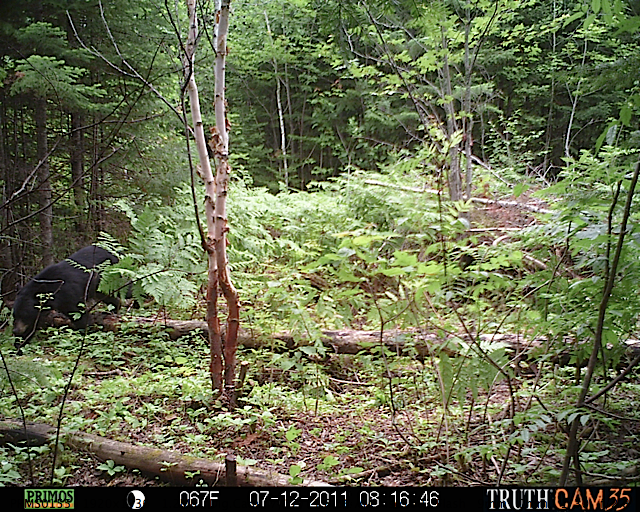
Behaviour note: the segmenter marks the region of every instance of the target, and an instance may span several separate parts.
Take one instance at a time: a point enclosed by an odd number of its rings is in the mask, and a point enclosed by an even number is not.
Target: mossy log
[[[174,485],[194,485],[201,480],[212,486],[226,486],[227,476],[224,463],[219,463],[206,459],[185,455],[178,452],[143,446],[117,441],[91,434],[76,431],[67,433],[62,436],[68,446],[76,450],[90,453],[102,461],[113,460],[115,464],[125,466],[130,469],[136,468],[147,475],[155,476]],[[27,422],[26,429],[20,421],[2,420],[0,424],[0,444],[15,443],[28,440],[30,445],[41,445],[55,440],[55,428],[44,424]],[[245,487],[290,486],[288,476],[251,467],[240,466],[236,467],[235,481],[237,486]],[[328,486],[323,482],[304,480],[301,486]],[[192,478],[186,473],[198,473]]]
[[[455,355],[454,336],[440,336],[415,330],[405,330],[391,329],[383,332],[346,329],[342,330],[326,330],[321,332],[321,340],[325,347],[338,354],[354,354],[380,346],[381,342],[388,349],[399,355],[411,350],[420,358],[428,357],[437,351],[444,351],[451,355]],[[290,349],[310,344],[308,339],[298,339],[288,332],[275,333],[269,336],[261,335],[247,329],[240,329],[238,336],[239,345],[249,348],[258,348],[269,345],[275,341],[284,343],[285,348]],[[205,335],[207,335],[207,322],[197,320],[183,321],[167,319],[158,320],[150,318],[136,317],[128,320],[129,324],[144,326],[158,325],[164,327],[172,339],[177,339],[199,329]],[[508,334],[498,334],[494,335],[480,335],[480,340],[505,343],[517,351],[529,350],[532,346],[539,346],[540,342],[525,342],[521,336]]]

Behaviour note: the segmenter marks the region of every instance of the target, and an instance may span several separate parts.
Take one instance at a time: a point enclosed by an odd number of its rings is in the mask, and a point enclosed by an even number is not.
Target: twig
[[[633,369],[640,361],[640,354],[635,358],[631,362],[619,375],[603,388],[593,396],[588,398],[584,400],[585,405],[590,403],[594,401],[605,393],[613,387]]]
[[[69,22],[77,41],[86,51],[99,58],[115,70],[124,76],[137,79],[141,81],[146,86],[164,103],[172,110],[181,121],[182,119],[181,114],[159,91],[134,68],[128,62],[122,55],[112,34],[104,15],[104,10],[101,2],[99,2],[101,16],[107,33],[118,55],[124,64],[130,71],[129,73],[124,69],[108,60],[105,56],[93,47],[89,48],[79,36],[76,29],[69,11],[66,11]]]

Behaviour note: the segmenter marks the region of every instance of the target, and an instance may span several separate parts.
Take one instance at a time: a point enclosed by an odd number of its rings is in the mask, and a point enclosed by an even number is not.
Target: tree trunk
[[[447,37],[443,30],[442,36],[444,55],[444,61],[442,71],[442,75],[444,98],[444,107],[447,119],[447,137],[450,141],[449,150],[449,165],[448,182],[450,197],[451,201],[458,201],[462,199],[462,183],[460,165],[459,149],[458,144],[452,144],[458,130],[455,108],[453,97],[451,75],[448,57],[448,44]]]
[[[100,157],[99,142],[99,128],[94,115],[93,123],[92,138],[92,156],[88,203],[89,213],[89,225],[92,230],[97,230],[100,223],[99,187],[99,168],[101,164],[99,164]]]
[[[0,229],[5,235],[0,237],[0,268],[5,269],[0,278],[0,298],[14,300],[17,287],[19,259],[15,258],[16,250],[19,246],[15,226],[8,227],[13,218],[16,204],[9,204],[9,200],[16,191],[19,182],[18,169],[11,168],[10,161],[6,150],[5,141],[7,123],[4,91],[0,88],[0,179],[5,185],[0,196],[0,203],[3,207],[0,211]]]
[[[584,79],[580,78],[572,97],[568,84],[567,88],[571,102],[571,111],[566,132],[565,143],[565,158],[568,159],[571,157],[570,149],[571,145],[571,134],[578,103],[580,99],[581,91],[581,86]],[[585,65],[588,46],[587,38],[585,36],[582,60],[582,69],[584,69]]]
[[[471,19],[469,10],[466,10],[467,16],[465,26],[464,61],[465,75],[465,98],[463,108],[463,115],[464,143],[466,172],[465,173],[465,191],[467,200],[471,199],[471,189],[473,177],[472,157],[473,133],[473,120],[471,112],[471,95],[472,65],[470,51],[470,41]]]
[[[194,72],[195,58],[195,49],[198,38],[198,26],[196,8],[196,0],[187,0],[190,25],[189,36],[187,42],[185,59],[183,63],[191,109],[194,131],[205,189],[205,210],[207,226],[207,234],[205,245],[209,260],[207,294],[207,323],[209,335],[211,357],[210,361],[212,384],[213,389],[223,393],[223,357],[224,359],[224,385],[227,396],[233,405],[234,401],[235,363],[235,355],[237,348],[237,333],[239,325],[239,301],[237,292],[231,283],[226,254],[226,234],[228,230],[226,208],[226,200],[230,169],[228,162],[228,139],[224,87],[225,79],[226,39],[228,31],[229,0],[223,0],[216,17],[218,21],[216,37],[215,92],[215,105],[216,125],[213,130],[211,143],[216,163],[216,175],[214,179],[208,155],[200,109],[199,96]],[[226,338],[223,348],[222,333],[217,304],[219,287],[227,300],[228,310]]]
[[[198,36],[198,29],[196,7],[196,0],[186,0],[190,25],[183,65],[190,105],[195,139],[201,168],[201,174],[205,187],[205,213],[207,228],[207,236],[204,248],[208,255],[208,265],[207,306],[206,320],[208,327],[210,346],[210,368],[213,390],[222,391],[222,370],[223,360],[220,327],[217,311],[218,277],[214,240],[215,222],[214,213],[215,207],[216,185],[208,155],[200,107],[199,96],[195,75],[195,53]]]
[[[556,77],[555,70],[553,67],[549,75],[551,79],[549,101],[549,106],[547,118],[544,149],[543,152],[544,156],[542,164],[542,170],[543,176],[545,176],[552,163],[552,153],[551,149],[552,131],[555,99]],[[550,48],[551,57],[550,62],[554,62],[556,57],[557,39],[556,32],[551,30],[551,50]],[[555,23],[557,10],[556,0],[553,0],[553,18]]]
[[[89,241],[85,235],[86,231],[85,214],[85,206],[86,202],[84,186],[84,141],[83,120],[81,114],[77,113],[71,113],[71,123],[70,146],[69,150],[72,182],[74,201],[76,208],[76,219],[75,224],[77,233],[82,237],[82,245],[86,245]]]
[[[227,40],[230,5],[230,0],[222,0],[218,18],[218,36],[216,42],[215,84],[215,99],[216,131],[219,139],[215,145],[216,175],[215,232],[214,240],[219,282],[226,300],[228,309],[226,333],[224,346],[225,368],[225,390],[232,405],[235,405],[235,377],[237,342],[237,335],[240,323],[239,316],[239,298],[238,293],[231,281],[226,251],[228,226],[226,207],[226,198],[228,191],[230,168],[228,160],[229,156],[229,145],[227,127],[225,91],[225,72],[227,49]]]
[[[52,194],[48,156],[47,127],[46,128],[47,114],[47,99],[36,98],[35,103],[36,136],[37,138],[37,157],[40,164],[40,169],[39,173],[40,179],[40,207],[41,211],[39,215],[41,243],[42,247],[42,261],[44,267],[50,265],[54,262],[53,251],[53,238],[52,221],[53,217]]]
[[[278,75],[277,64],[274,60],[274,67],[276,75],[276,95],[280,128],[281,136],[281,150],[283,162],[283,171],[285,188],[289,189],[289,176],[287,156],[285,127],[281,97],[281,81]]]
[[[275,57],[272,61],[276,83],[276,99],[280,131],[281,152],[283,161],[283,175],[285,187],[288,189],[289,185],[289,178],[287,157],[286,144],[286,132],[282,105],[281,90],[281,80],[279,75],[277,59],[276,61]],[[265,9],[264,14],[267,32],[273,47],[273,39],[267,12]]]

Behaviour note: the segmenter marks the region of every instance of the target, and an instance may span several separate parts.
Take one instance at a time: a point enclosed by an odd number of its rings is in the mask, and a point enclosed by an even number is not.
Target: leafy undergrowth
[[[387,353],[382,357],[376,348],[354,355],[334,355],[316,363],[298,353],[242,350],[238,358],[250,364],[239,408],[230,412],[211,399],[207,350],[204,340],[198,334],[172,341],[164,334],[129,330],[119,333],[91,332],[84,341],[84,350],[66,403],[62,429],[89,432],[117,440],[162,448],[220,461],[231,451],[240,463],[291,475],[291,484],[302,478],[344,485],[466,485],[495,484],[500,474],[503,484],[551,485],[557,476],[567,437],[561,429],[572,404],[568,383],[573,379],[572,370],[557,369],[540,383],[530,374],[513,379],[511,393],[505,381],[452,397],[444,414],[442,392],[433,365],[442,363],[432,359],[421,362]],[[27,420],[56,425],[62,395],[83,339],[79,334],[64,330],[41,333],[10,365],[22,379],[19,395]],[[618,477],[639,461],[638,410],[632,405],[640,390],[636,378],[620,386],[612,403],[628,405],[626,410],[617,410],[614,417],[595,412],[582,420],[593,427],[583,445],[584,471]],[[54,482],[67,485],[157,485],[133,471],[63,449]],[[0,483],[11,485],[29,484],[25,448],[5,447]],[[33,476],[41,486],[50,479],[51,446],[34,449]],[[17,417],[16,402],[5,385],[0,403],[0,417]],[[512,392],[516,414],[510,419]],[[11,351],[6,336],[2,352]]]
[[[636,369],[600,399],[576,409],[598,322],[598,307],[608,275],[619,276],[609,300],[598,363],[588,390],[590,394],[608,385],[630,361],[626,340],[637,338],[640,261],[635,230],[621,242],[618,272],[610,272],[617,223],[622,214],[611,176],[590,177],[608,186],[567,188],[572,182],[586,179],[588,169],[617,169],[626,177],[626,167],[605,154],[599,167],[588,156],[568,169],[562,191],[565,207],[538,224],[530,214],[517,209],[492,206],[461,216],[468,204],[446,204],[397,187],[423,178],[390,172],[385,186],[366,186],[366,174],[357,173],[324,192],[273,195],[237,185],[234,236],[228,251],[233,276],[242,298],[242,327],[264,338],[261,348],[239,350],[238,359],[249,365],[238,409],[230,411],[211,396],[208,345],[198,333],[173,341],[164,333],[124,324],[118,332],[92,332],[86,336],[66,330],[41,332],[17,357],[8,334],[0,334],[2,346],[26,419],[56,425],[65,387],[82,346],[82,352],[63,411],[62,427],[220,461],[231,451],[241,463],[290,475],[292,485],[303,479],[350,485],[545,485],[559,482],[571,425],[580,425],[578,444],[582,482],[606,485],[640,482],[639,377]],[[190,193],[177,190],[174,206],[157,211],[127,209],[132,228],[128,254],[103,274],[103,284],[116,287],[136,278],[133,293],[140,303],[163,304],[163,311],[176,318],[202,318],[204,266],[190,211]],[[56,484],[126,485],[143,477],[114,464],[63,450],[53,476]],[[400,354],[371,343],[356,355],[338,355],[322,341],[322,329],[367,329],[374,332],[399,329]],[[40,448],[30,471],[24,448],[2,447],[0,483],[19,485],[50,480],[51,447]],[[20,409],[4,375],[0,374],[0,417],[20,418]],[[288,348],[269,335],[287,330],[298,347]],[[511,335],[516,345],[491,338],[496,334]],[[415,332],[430,334],[427,352]]]

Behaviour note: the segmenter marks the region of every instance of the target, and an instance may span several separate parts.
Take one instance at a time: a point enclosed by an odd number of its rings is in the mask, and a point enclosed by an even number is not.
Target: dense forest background
[[[295,422],[279,433],[279,450],[257,455],[296,479],[298,475],[369,478],[375,483],[438,484],[566,482],[573,456],[573,481],[639,481],[638,379],[627,379],[611,402],[588,408],[595,373],[601,388],[616,377],[638,353],[628,348],[636,336],[640,278],[639,215],[633,202],[640,140],[640,2],[633,0],[376,1],[233,0],[226,85],[232,174],[229,245],[230,266],[241,295],[244,326],[267,336],[286,330],[303,348],[262,351],[247,348],[244,357],[256,364],[247,405],[235,423],[227,410],[213,422],[204,391],[185,390],[176,411],[164,413],[162,421],[187,414],[192,429],[180,447],[187,451],[222,428],[241,450],[275,441],[256,438],[256,426],[277,432],[273,400],[291,400],[287,410],[322,415],[336,398],[369,382],[374,389],[362,403],[390,414],[383,434],[361,425],[355,461],[342,449],[352,427],[337,420],[339,433],[318,447],[318,463],[300,464],[300,437],[309,432]],[[202,318],[206,268],[193,213],[203,203],[192,155],[181,60],[187,25],[183,4],[157,1],[29,0],[0,4],[0,286],[5,319],[17,291],[40,269],[99,239],[120,251],[121,261],[105,283],[134,279],[136,296],[151,310],[181,319]],[[401,329],[395,340],[409,347],[400,355],[387,347],[355,359],[331,359],[326,348],[326,329],[365,329],[381,331]],[[199,2],[201,30],[196,63],[205,126],[213,127],[213,46],[215,13],[213,3]],[[173,377],[195,378],[199,345],[175,344],[171,351],[154,336],[150,344]],[[147,376],[133,333],[93,354],[101,372],[135,364]],[[151,420],[105,411],[79,425],[105,433],[118,414],[134,430]],[[26,385],[35,417],[53,416],[59,397],[37,407],[39,392]],[[74,348],[55,334],[25,349],[37,352],[39,343],[59,356]],[[0,469],[0,482],[22,483],[19,455],[13,466]],[[434,332],[442,344],[426,355],[415,332]],[[369,450],[387,445],[387,473],[367,473],[382,464]],[[498,333],[516,336],[516,345],[487,342]],[[432,402],[438,402],[439,420],[428,422]],[[73,481],[70,462],[57,483]],[[17,417],[8,398],[0,414]],[[50,393],[63,392],[53,374]],[[316,438],[323,427],[309,420]],[[23,375],[32,366],[18,358]],[[70,408],[80,418],[80,402]]]
[[[381,3],[309,2],[237,2],[233,5],[233,47],[230,52],[227,90],[232,130],[232,156],[235,175],[248,185],[270,190],[306,190],[308,185],[363,170],[376,171],[409,159],[433,182],[446,167],[489,166],[509,184],[529,177],[544,185],[554,180],[570,159],[597,146],[603,133],[620,146],[633,146],[635,131],[628,128],[636,103],[638,54],[636,31],[620,30],[627,18],[614,17],[610,2],[492,2]],[[122,199],[132,204],[172,203],[175,188],[188,181],[183,125],[172,109],[180,109],[179,43],[163,3],[69,3],[64,9],[51,2],[6,3],[2,6],[2,105],[0,159],[3,186],[3,268],[11,272],[1,281],[4,294],[23,281],[24,263],[31,269],[67,254],[71,250],[122,224],[113,220],[114,203]],[[200,47],[202,97],[212,97],[211,24],[205,26]],[[623,16],[635,14],[636,2],[614,3]],[[203,107],[212,126],[212,100]],[[482,178],[470,181],[475,190]],[[203,12],[207,22],[213,13]]]

